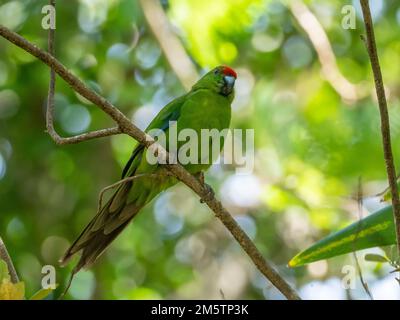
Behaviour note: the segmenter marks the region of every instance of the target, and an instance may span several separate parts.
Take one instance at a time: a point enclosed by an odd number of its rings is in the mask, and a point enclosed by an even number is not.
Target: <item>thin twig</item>
[[[119,127],[112,127],[114,128],[110,128],[93,131],[70,137],[62,137],[58,135],[55,131],[49,131],[49,129],[46,130],[56,144],[59,145],[75,144],[86,141],[98,138],[105,137],[113,135],[121,134],[122,132]]]
[[[140,2],[144,15],[149,26],[160,46],[169,64],[181,83],[185,89],[190,90],[191,86],[196,82],[199,77],[193,62],[192,62],[178,38],[171,29],[171,26],[159,0],[140,0]]]
[[[381,202],[385,201],[385,197],[384,197],[390,190],[390,186],[387,186],[384,190],[379,192],[374,195],[374,197],[381,197],[380,202]],[[400,177],[399,173],[396,178],[396,179],[399,183]]]
[[[389,116],[383,82],[381,70],[378,57],[374,32],[370,9],[368,0],[360,0],[366,31],[367,38],[365,42],[367,50],[371,63],[374,79],[380,114],[381,124],[381,131],[383,146],[384,157],[386,166],[387,175],[392,197],[392,202],[397,241],[397,248],[400,255],[400,202],[397,184],[397,177],[393,157],[391,144],[390,125]]]
[[[1,237],[0,238],[0,259],[5,261],[7,265],[11,281],[11,282],[15,284],[19,282],[19,279],[16,270],[14,266],[11,258],[3,241]]]
[[[163,159],[169,160],[168,152],[150,136],[142,131],[136,126],[118,109],[107,100],[94,91],[89,88],[54,57],[31,43],[24,38],[5,27],[0,24],[0,35],[17,46],[36,57],[51,68],[72,87],[72,89],[99,107],[113,119],[117,123],[122,132],[129,135],[148,148],[154,143],[159,155]],[[221,221],[234,237],[252,260],[255,265],[264,276],[284,295],[289,299],[301,299],[295,291],[279,274],[269,262],[265,260],[250,238],[246,234],[231,215],[213,195],[210,196],[210,190],[203,184],[186,170],[179,164],[166,164],[165,166],[176,178],[184,183],[203,199],[208,206]]]
[[[56,131],[54,127],[54,112],[55,108],[54,97],[55,91],[56,75],[55,71],[51,67],[50,72],[50,79],[49,86],[47,107],[46,112],[46,126],[47,132],[57,145],[74,144],[93,139],[113,135],[120,134],[121,132],[120,128],[118,127],[103,129],[65,138],[60,136]],[[48,33],[48,52],[53,56],[55,56],[55,31],[51,26]],[[49,4],[55,8],[56,0],[50,0]]]
[[[353,244],[354,248],[358,239],[360,231],[361,231],[362,223],[363,198],[362,184],[362,180],[360,176],[359,178],[358,185],[357,200],[359,219],[358,218],[357,230],[355,238],[353,242]],[[355,260],[358,276],[359,274],[359,279],[362,286],[367,295],[369,296],[370,300],[374,300],[371,292],[367,283],[364,279],[362,271],[357,255],[356,251],[357,250],[353,249],[353,256]]]
[[[333,50],[328,37],[319,21],[309,8],[300,0],[293,0],[288,2],[290,10],[297,21],[307,34],[312,44],[316,51],[321,67],[323,75],[337,93],[346,101],[350,103],[353,103],[365,95],[362,91],[360,86],[352,83],[347,80],[339,70]]]

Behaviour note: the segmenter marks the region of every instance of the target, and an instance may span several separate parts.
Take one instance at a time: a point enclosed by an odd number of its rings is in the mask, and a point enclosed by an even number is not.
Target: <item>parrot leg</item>
[[[161,169],[160,172],[151,174],[139,174],[132,176],[127,177],[116,182],[110,185],[105,187],[100,191],[99,195],[98,206],[98,211],[96,212],[99,212],[102,206],[104,195],[108,190],[113,189],[119,186],[124,183],[133,181],[134,180],[138,178],[145,177],[149,178],[160,177],[164,177],[173,176],[170,172],[165,169]],[[204,174],[203,176],[203,182],[204,180]]]
[[[200,199],[200,203],[204,203],[206,199],[207,201],[215,196],[215,193],[211,187],[211,186],[206,183],[205,182],[204,173],[201,171],[194,175],[196,176],[196,177],[200,182],[207,190],[207,194],[204,199]]]
[[[201,184],[205,184],[204,172],[202,171],[201,171],[197,173],[196,172],[195,176],[200,182]]]
[[[205,188],[207,189],[207,193],[205,197],[203,198],[205,199],[200,199],[200,203],[204,203],[205,201],[210,200],[215,197],[215,193],[211,186],[206,183],[204,183]]]
[[[105,192],[111,189],[113,189],[117,187],[123,183],[132,181],[138,178],[146,176],[148,177],[151,176],[158,176],[154,174],[139,174],[137,175],[131,176],[120,180],[102,189],[99,195],[98,207],[98,211],[96,212],[99,212],[102,206],[103,199]]]

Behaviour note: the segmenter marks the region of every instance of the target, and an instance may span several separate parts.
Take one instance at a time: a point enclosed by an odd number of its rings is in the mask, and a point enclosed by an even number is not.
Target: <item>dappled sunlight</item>
[[[367,299],[360,284],[348,292],[342,287],[343,265],[356,266],[351,254],[313,263],[305,267],[287,268],[288,262],[295,254],[331,233],[387,205],[378,195],[387,185],[379,127],[380,121],[367,53],[359,36],[364,31],[359,1],[351,1],[356,9],[356,30],[346,30],[340,25],[342,1],[303,1],[324,30],[322,38],[329,41],[336,69],[332,71],[321,63],[315,44],[293,15],[288,1],[262,0],[222,0],[214,1],[180,0],[157,1],[171,27],[163,36],[172,38],[185,50],[169,57],[142,12],[140,1],[122,0],[80,0],[73,4],[58,2],[56,49],[57,58],[92,89],[111,101],[140,129],[144,130],[159,111],[193,85],[188,79],[204,74],[216,65],[229,64],[237,73],[230,128],[254,130],[254,170],[246,174],[237,174],[240,163],[216,163],[205,173],[205,179],[240,226],[255,243],[262,253],[299,292],[304,299]],[[48,86],[48,69],[20,49],[1,41],[0,52],[0,235],[6,239],[21,278],[28,284],[27,293],[33,293],[40,287],[41,267],[46,264],[55,265],[58,283],[65,286],[73,264],[63,269],[58,267],[58,260],[96,211],[100,189],[120,180],[121,172],[137,143],[129,135],[118,135],[63,147],[55,145],[45,131],[45,110]],[[257,270],[209,208],[185,185],[179,184],[161,194],[148,204],[107,250],[92,269],[77,274],[66,298],[79,299],[103,298],[114,299],[280,299],[285,298]],[[400,78],[399,3],[373,0],[371,6],[388,103],[395,163],[400,160]],[[113,122],[58,77],[55,99],[55,127],[62,137],[113,126]],[[47,43],[46,33],[39,28],[41,4],[35,0],[9,1],[0,5],[0,22],[44,49]],[[375,299],[399,299],[398,285],[391,274],[388,264],[364,261],[365,253],[383,253],[380,249],[369,249],[358,254],[363,273]],[[227,156],[221,154],[219,161],[245,149],[244,144],[226,144]],[[335,76],[339,76],[352,99],[347,99],[335,85]],[[357,200],[359,176],[362,180],[363,209],[359,210]],[[107,191],[104,198],[107,202],[114,191]],[[184,54],[185,61],[176,58]]]

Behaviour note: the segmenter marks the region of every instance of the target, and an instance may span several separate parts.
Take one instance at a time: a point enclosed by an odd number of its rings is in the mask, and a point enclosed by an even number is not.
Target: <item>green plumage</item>
[[[163,174],[162,165],[148,163],[146,152],[151,152],[140,145],[134,150],[122,174],[122,178],[137,176],[134,180],[121,184],[112,196],[88,225],[62,258],[61,263],[65,264],[76,253],[82,250],[82,256],[74,270],[74,274],[83,267],[89,267],[144,206],[160,193],[178,182],[176,178]],[[178,134],[185,129],[193,129],[199,137],[198,145],[198,163],[191,163],[183,165],[190,173],[197,174],[207,169],[213,163],[201,164],[201,129],[216,129],[220,131],[229,127],[231,115],[231,105],[234,95],[233,86],[236,75],[230,68],[221,66],[214,69],[201,78],[192,88],[190,92],[174,100],[164,107],[153,120],[146,130],[159,129],[165,133],[168,141],[170,130],[170,121],[176,121],[176,130]],[[177,142],[177,151],[186,143],[185,141]],[[167,143],[166,148],[169,152],[169,144]],[[208,139],[205,143],[210,146]]]

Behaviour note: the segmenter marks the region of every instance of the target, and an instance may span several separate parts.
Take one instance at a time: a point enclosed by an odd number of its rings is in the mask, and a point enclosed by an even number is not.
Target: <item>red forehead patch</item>
[[[231,68],[227,66],[224,66],[222,70],[223,74],[226,75],[232,76],[236,78],[237,78],[237,73]]]

